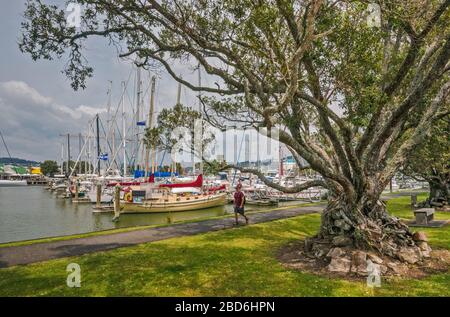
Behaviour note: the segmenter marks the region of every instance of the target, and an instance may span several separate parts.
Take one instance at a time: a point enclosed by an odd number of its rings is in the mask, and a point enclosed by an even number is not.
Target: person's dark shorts
[[[235,211],[233,212],[238,213],[242,215],[244,215],[244,211],[245,213],[244,207],[240,208],[242,207],[236,207],[235,205],[234,210]]]

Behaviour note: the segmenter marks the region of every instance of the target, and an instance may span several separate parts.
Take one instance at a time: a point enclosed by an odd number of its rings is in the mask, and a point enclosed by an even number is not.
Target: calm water
[[[157,224],[167,224],[168,218],[168,213],[148,214],[122,214],[118,222],[112,222],[112,213],[92,213],[92,204],[73,204],[69,199],[57,199],[54,194],[41,187],[14,187],[8,188],[0,187],[0,243],[64,235],[84,233],[108,229]],[[226,206],[194,211],[174,213],[170,214],[172,222],[206,217],[219,216],[231,211],[230,206]]]
[[[0,187],[0,243],[65,235],[85,233],[109,229],[147,225],[168,224],[168,213],[146,214],[122,214],[118,222],[112,222],[112,213],[92,213],[92,204],[74,204],[68,199],[59,199],[52,193],[39,186],[30,186],[26,187]],[[172,223],[187,220],[224,215],[232,212],[232,205],[194,211],[169,213]],[[248,206],[245,210],[266,209],[274,207],[262,207]],[[298,204],[298,202],[287,202],[282,205]]]

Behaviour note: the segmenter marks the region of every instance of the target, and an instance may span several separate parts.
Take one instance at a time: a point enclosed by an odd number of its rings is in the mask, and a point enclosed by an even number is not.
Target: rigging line
[[[125,90],[121,92],[121,94],[119,100],[120,100],[117,104],[114,115],[113,116],[110,120],[116,122],[116,119],[119,111],[120,105],[121,107],[122,98],[125,94],[126,93],[129,82],[130,82],[131,76],[134,70],[132,68],[131,70],[128,77],[127,81],[125,81]]]
[[[10,153],[4,138],[2,133],[0,129],[0,135],[2,139],[2,140],[7,152],[10,159],[10,164],[13,164],[13,161]],[[13,169],[17,174],[18,172],[18,171],[17,167],[13,167]]]
[[[127,151],[126,150],[127,163],[131,163],[130,155],[129,155]],[[99,117],[99,121],[103,131],[105,134],[105,130],[101,119]],[[118,127],[119,139],[122,139],[122,142],[120,143],[123,143],[123,138],[119,128]],[[108,146],[112,154],[112,150],[111,147],[109,143],[109,141],[107,141]],[[128,135],[128,132],[130,132],[131,127],[128,127],[127,131],[126,131]],[[117,168],[119,168],[118,165],[118,163],[114,160]],[[119,152],[120,148],[119,146],[118,149],[116,152],[117,153]],[[116,124],[117,126],[117,123]]]
[[[242,137],[240,147],[238,154],[238,156],[237,160],[236,165],[239,166],[239,161],[241,154],[242,147],[245,135],[245,129],[243,129]],[[234,187],[234,183],[237,172],[237,169],[235,169],[235,173],[234,174],[232,183]]]
[[[108,139],[106,134],[106,130],[105,129],[102,121],[100,117],[99,118],[99,122],[103,132],[105,136],[106,142],[110,151],[111,151],[111,147]]]
[[[11,162],[12,164],[12,158],[6,143],[2,133],[0,129],[0,135],[2,139],[3,143],[5,147]]]

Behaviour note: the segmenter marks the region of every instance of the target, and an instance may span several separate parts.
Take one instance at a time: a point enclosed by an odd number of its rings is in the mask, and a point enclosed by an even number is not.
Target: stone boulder
[[[332,241],[333,246],[339,247],[343,247],[350,246],[353,244],[353,240],[351,238],[344,236],[337,236],[333,238]]]
[[[384,275],[385,274],[387,273],[388,269],[388,267],[384,265],[380,265],[379,268],[380,266],[380,273]]]
[[[423,241],[420,241],[416,243],[421,251],[423,257],[428,258],[431,256],[430,254],[432,250],[430,246],[429,246],[427,242]]]
[[[401,272],[400,268],[398,264],[398,263],[393,262],[389,262],[388,264],[387,262],[387,267],[393,271],[396,275],[399,275]]]
[[[331,247],[330,246],[329,244],[317,243],[316,243],[312,246],[311,251],[314,255],[316,258],[320,258],[324,256],[329,252]]]
[[[360,275],[367,275],[367,253],[362,251],[354,251],[352,254],[351,272]]]
[[[425,232],[421,231],[418,231],[413,234],[413,240],[418,242],[425,241],[423,242],[428,242],[428,238]]]
[[[337,258],[332,258],[330,263],[327,267],[327,268],[329,272],[340,273],[347,273],[350,271],[351,265],[351,260],[345,257],[335,257]]]
[[[404,262],[411,264],[417,263],[417,262],[421,261],[422,257],[422,253],[419,248],[413,247],[404,247],[399,250],[398,255],[399,259]]]
[[[373,263],[378,264],[382,264],[383,262],[383,260],[379,257],[376,255],[372,253],[368,253],[367,255],[368,257]]]
[[[336,247],[331,249],[330,250],[326,256],[329,258],[336,258],[341,257],[346,255],[346,252],[340,248]]]

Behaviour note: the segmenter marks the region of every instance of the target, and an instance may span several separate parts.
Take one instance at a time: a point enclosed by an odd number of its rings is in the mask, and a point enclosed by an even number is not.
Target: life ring
[[[127,202],[131,202],[133,201],[132,197],[132,193],[131,192],[127,192],[124,196],[124,200],[129,201]]]

